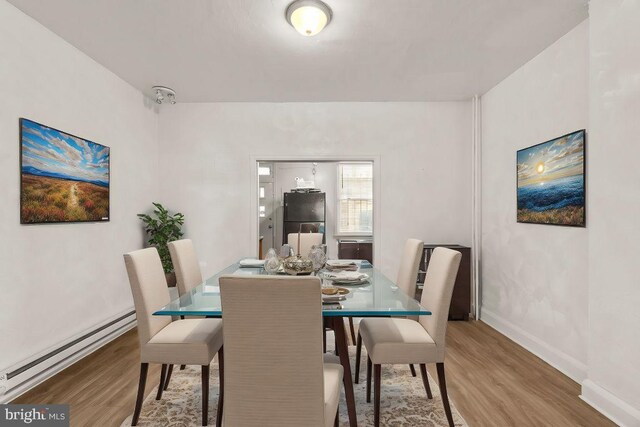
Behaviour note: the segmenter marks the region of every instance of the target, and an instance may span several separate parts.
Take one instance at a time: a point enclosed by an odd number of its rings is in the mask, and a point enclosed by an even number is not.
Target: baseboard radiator
[[[91,353],[135,326],[135,311],[129,309],[127,312],[120,314],[100,325],[71,338],[54,348],[50,348],[20,363],[0,371],[0,404],[9,403],[14,399],[87,355]]]

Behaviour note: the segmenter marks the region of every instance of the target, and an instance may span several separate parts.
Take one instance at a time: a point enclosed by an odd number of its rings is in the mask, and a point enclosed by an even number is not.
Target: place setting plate
[[[366,274],[362,274],[360,278],[338,277],[330,273],[322,273],[318,276],[325,280],[331,281],[334,285],[351,286],[357,286],[370,283],[369,282],[370,277]]]
[[[323,304],[336,303],[346,300],[346,296],[350,293],[349,289],[338,287],[325,287],[321,289],[322,295],[322,300]]]
[[[326,287],[328,288],[323,288],[321,292],[322,292],[323,297],[328,296],[335,296],[346,295],[350,293],[349,289],[337,287]]]

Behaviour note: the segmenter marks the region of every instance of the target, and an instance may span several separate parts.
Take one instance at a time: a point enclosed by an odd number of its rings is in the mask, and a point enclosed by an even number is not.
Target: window
[[[371,163],[340,163],[338,166],[338,184],[337,233],[345,235],[371,235],[373,227],[373,168]]]
[[[258,166],[258,175],[261,176],[270,176],[271,174],[271,167],[269,166]]]

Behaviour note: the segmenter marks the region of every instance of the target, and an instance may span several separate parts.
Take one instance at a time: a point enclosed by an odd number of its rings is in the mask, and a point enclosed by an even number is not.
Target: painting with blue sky
[[[110,148],[40,124],[26,119],[20,119],[21,131],[21,223],[104,221],[109,220],[109,172]]]
[[[585,226],[585,131],[581,130],[522,150],[517,151],[517,222],[575,226]]]

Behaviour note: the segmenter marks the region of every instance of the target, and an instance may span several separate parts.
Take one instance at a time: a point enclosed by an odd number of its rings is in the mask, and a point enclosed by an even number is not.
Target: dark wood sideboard
[[[446,247],[461,252],[462,256],[458,274],[455,283],[449,313],[448,320],[468,320],[471,310],[471,248],[459,245],[447,244],[425,244],[418,275],[416,295],[416,299],[420,300],[423,286],[428,265],[433,250],[437,247]]]
[[[373,243],[371,239],[338,239],[338,259],[357,259],[366,260],[373,264]]]

